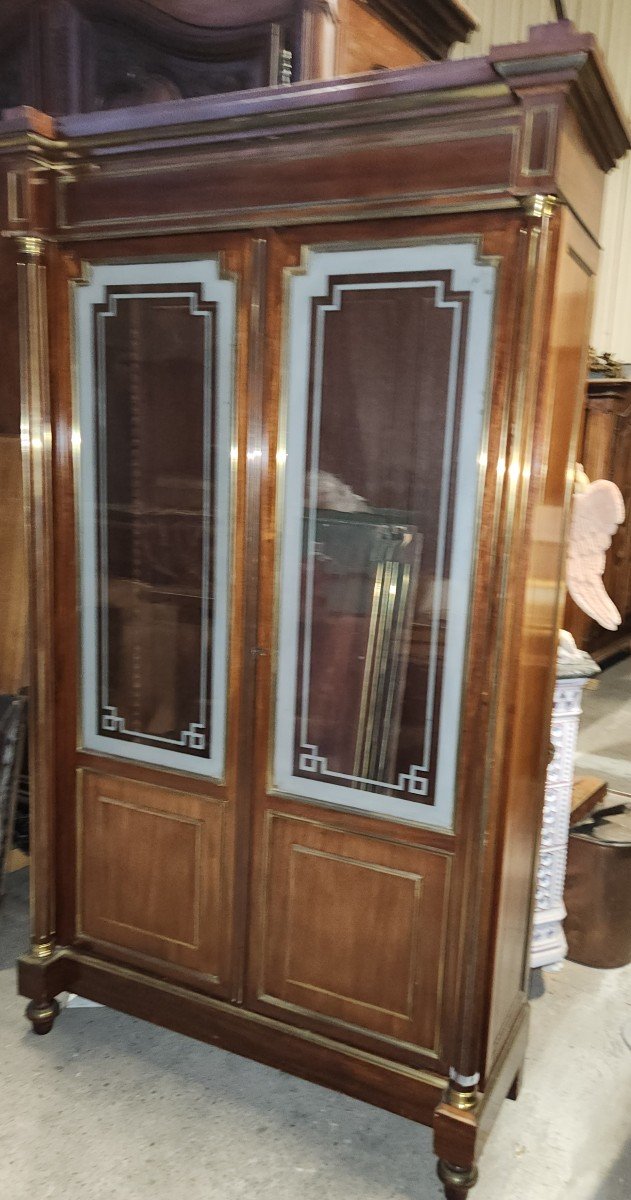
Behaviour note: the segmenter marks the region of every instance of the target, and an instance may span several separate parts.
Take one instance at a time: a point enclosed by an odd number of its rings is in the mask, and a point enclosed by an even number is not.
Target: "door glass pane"
[[[226,694],[231,427],[235,284],[221,277],[215,260],[175,263],[102,264],[92,267],[89,283],[76,289],[81,478],[80,497],[81,554],[83,745],[101,752],[220,777],[223,772]]]
[[[479,261],[474,241],[398,246],[310,249],[304,269],[288,271],[286,442],[279,455],[284,481],[274,772],[275,787],[305,797],[448,827],[452,820],[462,680],[488,370],[495,266]]]

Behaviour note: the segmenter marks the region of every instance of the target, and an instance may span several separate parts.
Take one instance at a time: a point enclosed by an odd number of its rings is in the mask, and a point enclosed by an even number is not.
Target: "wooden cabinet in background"
[[[26,474],[30,504],[32,683],[30,754],[34,785],[32,950],[19,961],[19,984],[37,1032],[52,1028],[58,992],[69,990],[432,1124],[446,1196],[461,1200],[476,1180],[475,1163],[503,1098],[518,1087],[527,1037],[529,936],[554,682],[561,567],[587,347],[604,175],[630,144],[592,38],[563,23],[533,30],[529,43],[492,49],[489,58],[61,118],[16,111],[0,123],[4,291],[20,286],[12,321],[20,333]]]
[[[626,519],[614,536],[607,557],[604,579],[605,588],[621,614],[622,622],[617,631],[606,630],[580,610],[568,596],[565,615],[565,627],[571,632],[580,648],[590,653],[601,663],[617,654],[631,652],[631,380],[601,378],[588,380],[581,437],[577,456],[590,480],[603,479],[612,480],[620,489],[625,503]]]
[[[382,68],[403,67],[446,57],[453,42],[467,40],[476,20],[459,0],[324,0],[57,0],[3,0],[0,16],[0,110],[27,104],[52,114],[76,113],[262,87],[307,79],[319,79]]]

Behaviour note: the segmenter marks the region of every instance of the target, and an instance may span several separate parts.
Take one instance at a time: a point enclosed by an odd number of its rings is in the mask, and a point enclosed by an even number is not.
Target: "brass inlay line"
[[[418,930],[420,919],[420,912],[426,877],[418,872],[392,867],[294,843],[290,848],[293,853],[339,863],[399,878],[413,884],[413,900],[410,942],[410,954],[407,996],[408,1008],[406,1012],[400,1012],[353,997],[295,979],[290,974],[291,942],[287,937],[284,968],[285,982],[375,1011],[410,1022],[414,1019],[413,1003],[419,964],[414,965],[420,948],[418,944]],[[292,854],[290,861],[290,878],[288,912],[295,911],[295,861]]]
[[[201,977],[218,985],[221,981],[220,976],[211,971],[202,969],[158,954],[140,950],[134,947],[124,946],[119,943],[110,941],[106,938],[93,935],[79,928],[76,935],[89,943],[91,947],[101,948],[109,953],[113,952],[119,955],[141,960],[149,964],[157,964],[161,972],[165,971],[165,966],[179,976],[179,985],[186,987],[181,981],[195,977]],[[108,970],[113,966],[119,966],[108,961]],[[86,956],[79,951],[79,957],[83,960]],[[155,982],[155,975],[151,981]],[[143,975],[143,980],[148,977]],[[178,987],[178,982],[173,985]],[[190,996],[190,990],[186,994]]]
[[[390,1035],[339,1017],[332,1017],[325,1013],[280,998],[263,991],[258,991],[257,999],[264,1003],[289,1013],[294,1013],[310,1017],[317,1016],[318,1021],[360,1033],[365,1037],[374,1038],[388,1045],[408,1049],[431,1059],[438,1059],[439,1055],[434,1050],[427,1046]],[[345,1051],[354,1050],[352,1046],[342,1043]],[[392,1060],[388,1059],[388,1065],[392,1065]],[[418,1068],[418,1073],[423,1074],[422,1069]],[[335,1045],[340,1046],[339,1040]],[[441,1085],[444,1087],[444,1078]]]
[[[398,212],[408,203],[417,205],[436,196],[436,188],[428,188],[398,195],[384,194],[365,199],[361,203],[356,199],[337,196],[326,198],[317,196],[298,202],[274,202],[249,206],[243,205],[236,196],[234,205],[226,208],[201,210],[189,213],[179,229],[180,233],[190,231],[198,220],[203,229],[223,227],[212,222],[226,222],[230,227],[248,228],[258,216],[262,225],[269,226],[270,221],[278,219],[288,223],[303,224],[306,212],[312,221],[311,209],[323,209],[322,221],[330,221],[334,212],[336,220],[345,218],[338,215],[338,210],[351,212],[351,219],[359,219],[363,213],[368,217],[377,211]],[[98,230],[99,237],[108,236],[106,230],[132,226],[140,232],[167,227],[173,233],[172,222],[182,221],[181,209],[153,214],[144,218],[133,215],[120,217],[99,217],[67,223],[64,212],[60,217],[59,227],[62,232],[75,234],[84,229],[89,230],[92,238]],[[461,195],[494,195],[499,193],[506,197],[506,207],[517,207],[520,201],[508,192],[509,181],[499,184],[476,184],[466,187],[453,187],[442,190],[440,196],[455,197]],[[436,212],[450,212],[447,204],[436,204]],[[471,206],[475,212],[482,204],[476,200]],[[423,212],[428,210],[424,204]]]
[[[219,139],[207,143],[201,142],[181,154],[174,160],[164,159],[120,164],[116,158],[113,165],[104,165],[100,170],[106,180],[145,177],[151,174],[167,175],[174,174],[180,177],[182,173],[199,167],[225,166],[228,152],[231,163],[250,162],[257,139],[235,145]],[[373,150],[381,144],[398,147],[431,145],[464,140],[460,126],[446,128],[439,131],[417,127],[410,118],[404,126],[398,125],[394,134],[390,125],[380,128],[372,127],[369,136],[354,129],[352,147],[355,152],[365,149]],[[325,137],[300,146],[300,158],[328,157],[344,157],[348,155],[349,147],[343,128],[324,131],[338,135],[338,143],[331,144],[331,139]],[[520,146],[520,124],[515,120],[500,126],[487,124],[481,120],[472,126],[468,139],[474,137],[479,140],[500,136],[511,140],[511,156]],[[294,138],[289,137],[266,148],[273,154],[275,162],[295,159],[297,151]],[[59,184],[64,185],[69,181],[61,179]]]
[[[488,195],[490,199],[474,199],[470,201],[442,204],[425,202],[436,193],[427,192],[392,200],[381,198],[374,204],[357,203],[350,211],[340,211],[341,201],[316,201],[309,206],[309,222],[316,225],[327,224],[333,220],[344,223],[377,218],[386,210],[388,215],[409,216],[445,215],[459,213],[512,210],[520,207],[519,199],[504,185],[485,187],[451,189],[448,195]],[[193,232],[216,232],[267,227],[281,221],[288,227],[303,224],[305,217],[306,205],[294,215],[284,207],[274,206],[270,208],[261,207],[250,214],[239,208],[193,214],[182,221],[181,211],[149,219],[121,218],[123,222],[135,226],[139,235],[160,234],[189,234]],[[74,242],[92,241],[96,235],[102,240],[115,240],[119,237],[115,224],[112,228],[97,220],[69,224],[60,217],[59,221],[60,235],[49,240],[63,242],[70,233]]]
[[[255,1025],[274,1033],[280,1030],[289,1036],[316,1046],[335,1051],[337,1056],[369,1064],[384,1070],[389,1074],[405,1078],[413,1084],[425,1084],[441,1092],[445,1086],[445,1075],[435,1074],[423,1068],[412,1067],[363,1049],[348,1045],[310,1030],[279,1022],[278,1018],[234,1006],[229,1006],[230,1015],[236,1023],[243,1022],[244,1026]],[[181,998],[184,1003],[191,1003],[192,998],[190,990],[180,984],[144,975],[136,969],[116,963],[103,964],[101,960],[90,954],[68,949],[61,952],[60,956],[72,963],[80,963],[106,977],[111,976],[131,985],[140,983],[148,987],[150,991],[175,998]],[[200,993],[195,993],[194,1002],[208,1011],[223,1015],[228,1007],[225,1001]],[[418,1046],[409,1046],[414,1050],[419,1050]],[[88,989],[82,993],[88,995]]]

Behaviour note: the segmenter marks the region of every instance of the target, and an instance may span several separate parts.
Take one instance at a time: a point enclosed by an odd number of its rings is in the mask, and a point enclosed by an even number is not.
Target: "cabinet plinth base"
[[[56,999],[42,1002],[33,1000],[27,1006],[25,1015],[31,1022],[34,1032],[39,1035],[44,1035],[50,1032],[53,1026],[55,1020],[59,1014],[59,1005]]]

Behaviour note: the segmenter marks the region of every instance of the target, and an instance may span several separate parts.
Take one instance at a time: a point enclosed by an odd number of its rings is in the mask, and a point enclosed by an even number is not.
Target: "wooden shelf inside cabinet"
[[[0,181],[7,213],[0,258],[7,375],[21,366],[24,472],[29,510],[33,940],[18,969],[35,1031],[50,1032],[59,991],[72,991],[432,1125],[446,1197],[462,1200],[475,1182],[477,1160],[503,1098],[517,1091],[526,1049],[531,906],[548,758],[568,477],[582,395],[604,174],[629,147],[628,130],[592,37],[562,23],[484,57],[56,117],[20,108],[0,120]],[[373,11],[412,15],[424,6],[382,4]]]

